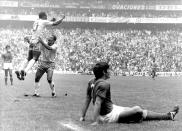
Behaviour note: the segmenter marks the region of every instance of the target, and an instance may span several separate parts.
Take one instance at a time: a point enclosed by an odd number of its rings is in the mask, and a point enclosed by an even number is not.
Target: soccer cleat
[[[33,97],[40,97],[40,95],[38,94],[33,94]]]
[[[25,71],[23,70],[22,69],[20,75],[21,73],[21,80],[24,80],[26,75]]]
[[[52,92],[52,97],[56,97],[56,93],[54,92]]]
[[[15,71],[15,73],[18,79],[21,80],[20,73],[19,71]]]
[[[173,122],[176,115],[179,111],[179,106],[175,106],[172,111],[171,110],[168,114],[170,115],[172,121],[173,119]]]

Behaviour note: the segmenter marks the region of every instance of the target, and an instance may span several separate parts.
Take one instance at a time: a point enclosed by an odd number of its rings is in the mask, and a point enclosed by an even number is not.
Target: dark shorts
[[[38,66],[38,69],[37,69],[35,78],[35,82],[38,82],[40,80],[44,73],[47,73],[47,80],[52,81],[53,73],[55,67],[55,63],[52,63],[40,62]]]
[[[29,50],[28,55],[27,61],[28,60],[29,62],[32,58],[33,59],[36,61],[38,60],[40,55],[41,55],[41,52],[36,50]]]

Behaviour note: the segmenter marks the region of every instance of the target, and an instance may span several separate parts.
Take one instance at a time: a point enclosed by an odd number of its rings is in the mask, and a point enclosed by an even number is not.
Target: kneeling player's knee
[[[48,83],[52,83],[52,79],[47,79]]]

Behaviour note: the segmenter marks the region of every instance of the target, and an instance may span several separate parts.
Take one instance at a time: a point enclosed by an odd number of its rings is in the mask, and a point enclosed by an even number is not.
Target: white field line
[[[74,123],[70,121],[71,122],[64,122],[58,121],[58,123],[64,127],[65,127],[74,131],[90,131],[86,129],[85,129],[81,127],[76,124],[74,124]]]

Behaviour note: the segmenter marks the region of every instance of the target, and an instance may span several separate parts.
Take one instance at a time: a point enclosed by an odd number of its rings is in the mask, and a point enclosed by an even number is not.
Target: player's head
[[[49,37],[48,40],[48,45],[51,46],[54,44],[57,39],[58,38],[54,35],[53,35]]]
[[[100,62],[96,64],[93,69],[93,72],[96,78],[96,79],[103,78],[107,79],[110,78],[110,74],[109,67],[108,63],[104,62]]]
[[[10,45],[6,45],[5,49],[8,53],[10,50]]]
[[[52,18],[51,21],[55,22],[56,20],[56,18]]]
[[[46,20],[47,18],[47,14],[44,12],[40,12],[39,15],[39,19],[43,19]]]

